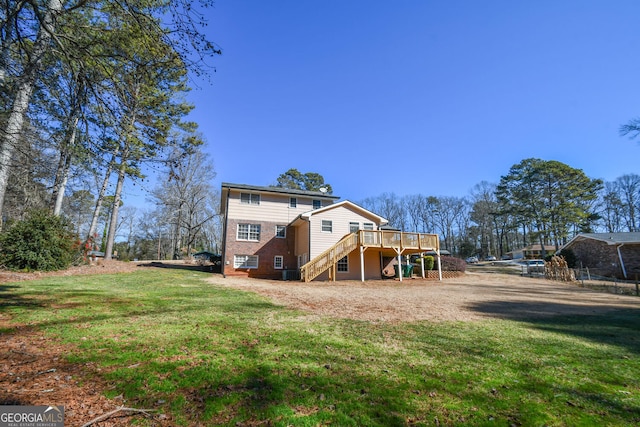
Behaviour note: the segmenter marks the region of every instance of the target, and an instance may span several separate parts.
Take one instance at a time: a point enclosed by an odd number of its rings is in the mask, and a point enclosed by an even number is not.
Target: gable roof
[[[640,244],[640,232],[625,232],[621,233],[580,233],[562,247],[566,248],[578,241],[593,240],[604,242],[610,245],[633,244]]]
[[[345,200],[340,202],[317,209],[305,212],[301,214],[292,221],[290,225],[295,225],[301,221],[309,221],[310,217],[316,214],[339,208],[346,208],[356,212],[366,217],[369,217],[373,221],[380,225],[388,224],[388,220],[348,200]]]

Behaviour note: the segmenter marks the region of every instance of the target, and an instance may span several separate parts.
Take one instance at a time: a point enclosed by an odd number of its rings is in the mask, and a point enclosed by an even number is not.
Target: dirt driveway
[[[471,321],[490,318],[521,319],[535,317],[563,315],[601,314],[620,309],[640,309],[640,298],[598,292],[572,284],[506,274],[467,272],[465,276],[440,282],[415,279],[359,282],[355,281],[301,283],[215,276],[208,280],[217,285],[254,292],[266,296],[277,304],[306,311],[316,315],[372,321]]]

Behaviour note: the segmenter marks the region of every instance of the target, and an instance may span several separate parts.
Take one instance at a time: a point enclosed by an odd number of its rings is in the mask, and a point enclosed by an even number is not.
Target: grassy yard
[[[123,395],[131,406],[154,408],[170,414],[179,425],[207,424],[235,426],[265,424],[281,426],[393,426],[416,425],[565,426],[639,425],[640,421],[640,311],[622,310],[613,315],[569,317],[525,321],[495,320],[464,323],[372,323],[316,317],[277,306],[258,296],[205,283],[206,273],[151,269],[130,274],[51,278],[0,286],[0,310],[18,323],[29,323],[80,350],[68,355],[70,362],[95,364],[101,368],[102,379],[110,383],[109,396]]]

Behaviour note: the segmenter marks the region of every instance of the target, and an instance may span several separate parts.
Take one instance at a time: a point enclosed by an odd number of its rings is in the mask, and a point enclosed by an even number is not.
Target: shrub
[[[11,270],[36,271],[50,271],[64,269],[70,265],[77,254],[79,247],[77,239],[70,230],[68,224],[62,218],[54,216],[44,210],[32,211],[25,220],[14,222],[8,230],[0,235],[0,265]]]
[[[424,267],[426,271],[433,270],[434,266],[434,257],[429,255],[423,257],[424,259]]]
[[[571,249],[565,249],[561,251],[560,256],[564,258],[569,268],[576,268],[577,264],[577,258],[573,250]]]
[[[442,256],[441,259],[441,265],[442,271],[455,271],[466,272],[466,263],[464,260],[450,256]]]
[[[425,272],[434,269],[434,257],[432,256],[424,256],[423,259]],[[414,274],[422,274],[422,265],[420,261],[420,257],[417,257],[413,263],[413,268]]]

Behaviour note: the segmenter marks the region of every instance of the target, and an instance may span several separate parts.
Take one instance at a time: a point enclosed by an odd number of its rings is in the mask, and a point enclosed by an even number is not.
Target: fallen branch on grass
[[[124,407],[119,407],[114,410],[100,416],[82,425],[81,427],[87,427],[104,420],[109,418],[119,412],[125,412],[141,413],[148,417],[153,417],[149,412],[153,412],[155,410],[147,409],[140,409]]]

